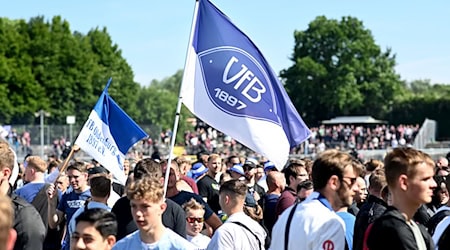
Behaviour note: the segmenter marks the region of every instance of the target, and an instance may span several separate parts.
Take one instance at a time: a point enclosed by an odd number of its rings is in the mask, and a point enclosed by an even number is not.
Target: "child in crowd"
[[[187,202],[182,206],[186,213],[186,226],[187,240],[197,246],[199,250],[206,249],[210,241],[209,237],[201,233],[204,226],[204,215],[205,211],[204,206],[192,198],[191,200]]]

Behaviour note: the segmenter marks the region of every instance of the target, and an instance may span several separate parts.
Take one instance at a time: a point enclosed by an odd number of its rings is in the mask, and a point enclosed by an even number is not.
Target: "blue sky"
[[[293,34],[295,30],[305,30],[310,22],[320,15],[339,20],[344,16],[353,16],[364,22],[365,28],[371,30],[377,44],[384,50],[389,47],[396,55],[397,63],[396,70],[404,80],[430,79],[432,83],[450,83],[450,34],[449,30],[450,18],[450,1],[439,0],[433,1],[392,1],[382,0],[372,1],[350,0],[317,0],[313,1],[295,0],[263,1],[259,0],[213,0],[212,2],[231,18],[234,23],[252,39],[262,52],[276,73],[292,65],[290,59],[294,45]],[[166,0],[160,1],[148,0],[120,1],[116,0],[78,1],[66,1],[44,0],[35,1],[15,0],[2,2],[0,10],[0,16],[12,19],[27,19],[40,15],[50,20],[54,15],[59,15],[70,23],[72,31],[78,31],[85,34],[91,29],[97,27],[106,27],[113,40],[120,47],[123,56],[131,66],[135,75],[135,81],[145,85],[153,79],[159,80],[172,75],[178,70],[183,69],[195,2],[194,0]]]

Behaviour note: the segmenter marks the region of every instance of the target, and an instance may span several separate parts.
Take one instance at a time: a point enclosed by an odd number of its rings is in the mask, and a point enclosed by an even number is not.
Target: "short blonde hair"
[[[26,158],[27,166],[27,167],[31,167],[39,172],[45,172],[47,169],[47,163],[42,159],[38,156],[30,156]]]
[[[145,199],[151,202],[157,203],[163,201],[164,191],[163,185],[159,179],[153,178],[145,175],[139,179],[134,182],[130,183],[130,184],[127,188],[127,195],[128,199],[133,200],[140,200]]]
[[[14,216],[14,212],[10,198],[4,195],[0,196],[0,249],[3,249],[8,239],[9,231],[12,228],[13,224]]]
[[[219,154],[212,153],[214,154],[210,154],[208,158],[208,162],[218,159],[221,159],[222,160]]]
[[[0,170],[2,170],[6,167],[12,170],[14,166],[14,158],[15,160],[14,154],[8,143],[0,140]]]
[[[192,199],[182,205],[182,207],[186,213],[191,210],[204,210],[204,205],[203,205],[195,200],[194,198],[190,198]]]
[[[410,178],[415,176],[417,172],[417,166],[423,163],[427,165],[432,168],[434,168],[434,162],[430,156],[422,151],[412,148],[396,148],[389,153],[388,153],[384,160],[384,164],[386,180],[390,188],[394,188],[396,185],[398,177],[403,174]]]

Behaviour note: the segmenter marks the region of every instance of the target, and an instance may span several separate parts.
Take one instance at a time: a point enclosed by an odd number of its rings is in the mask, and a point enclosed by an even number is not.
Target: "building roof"
[[[383,120],[379,120],[374,118],[370,116],[339,116],[328,120],[324,120],[323,119],[322,124],[328,125],[326,124],[386,124],[387,122]]]

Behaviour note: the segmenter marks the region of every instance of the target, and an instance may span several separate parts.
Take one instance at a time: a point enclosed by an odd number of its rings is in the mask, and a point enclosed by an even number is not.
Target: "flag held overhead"
[[[126,177],[123,171],[123,163],[128,150],[138,141],[147,136],[145,132],[128,116],[108,94],[108,88],[111,82],[110,78],[88,119],[81,130],[75,144],[106,168],[107,168],[120,183],[125,184]]]
[[[211,126],[229,135],[248,147],[270,159],[279,169],[283,167],[288,159],[290,149],[300,144],[310,136],[310,131],[303,121],[290,100],[282,85],[260,51],[250,39],[231,22],[229,18],[225,15],[208,0],[200,0],[193,23],[191,39],[188,49],[181,92],[183,102],[189,110]]]

